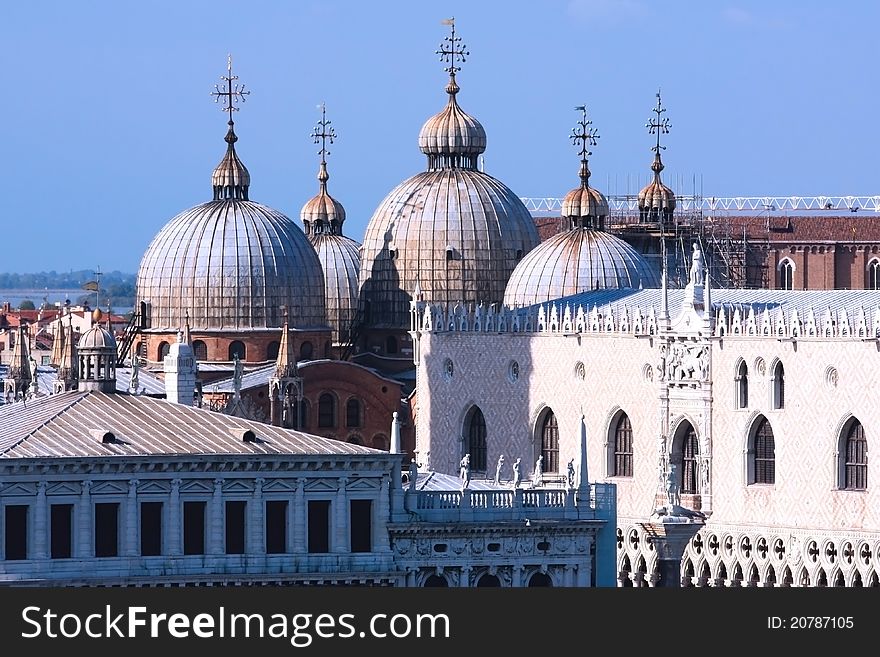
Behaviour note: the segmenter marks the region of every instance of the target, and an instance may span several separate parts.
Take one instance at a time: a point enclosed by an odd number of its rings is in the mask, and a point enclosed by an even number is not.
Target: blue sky
[[[31,272],[99,267],[134,272],[152,237],[178,212],[211,198],[210,173],[224,152],[225,117],[210,96],[232,53],[234,72],[251,92],[236,119],[239,154],[252,173],[251,198],[279,210],[298,222],[301,205],[317,191],[317,148],[309,136],[324,101],[338,138],[330,148],[330,192],[347,207],[346,234],[361,242],[372,211],[396,184],[425,168],[416,140],[422,123],[444,106],[446,75],[435,51],[449,30],[440,23],[451,15],[470,54],[458,77],[460,106],[480,120],[489,135],[484,169],[522,196],[560,197],[577,182],[578,159],[568,137],[578,118],[574,107],[585,103],[600,137],[590,161],[593,185],[608,194],[636,192],[649,174],[652,139],[645,127],[660,87],[672,128],[664,143],[665,180],[680,192],[719,196],[796,195],[868,195],[876,193],[876,47],[880,8],[869,2],[638,0],[566,0],[470,2],[205,0],[136,2],[7,2],[0,31],[4,90],[0,174],[7,196],[0,236],[0,271]]]

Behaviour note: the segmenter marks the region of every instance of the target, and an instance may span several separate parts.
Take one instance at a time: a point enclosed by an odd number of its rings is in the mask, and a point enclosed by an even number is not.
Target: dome
[[[426,303],[477,305],[500,303],[509,277],[522,257],[539,243],[537,228],[531,215],[518,196],[501,182],[477,168],[477,159],[486,148],[486,133],[478,121],[463,111],[458,104],[457,64],[468,54],[455,35],[454,22],[450,22],[452,33],[437,52],[448,62],[447,106],[423,125],[419,135],[419,148],[427,157],[427,170],[403,181],[388,194],[376,209],[368,224],[362,249],[359,301],[367,326],[402,329],[409,327],[410,304],[414,290],[419,288]]]
[[[280,327],[283,323],[282,306],[288,306],[291,325],[297,328],[325,327],[326,321],[322,268],[317,255],[301,229],[282,213],[256,202],[232,198],[212,200],[180,213],[165,225],[152,241],[142,258],[137,277],[137,302],[149,303],[148,328],[175,331],[184,325],[187,312],[192,330],[244,330]]]
[[[480,122],[462,110],[455,99],[459,88],[452,79],[447,87],[449,98],[447,105],[443,110],[426,121],[421,129],[418,141],[420,150],[432,159],[436,158],[473,160],[486,149],[486,133]]]
[[[307,234],[327,232],[340,233],[341,227],[345,220],[345,210],[343,205],[323,190],[321,192],[307,201],[301,211],[301,217]]]
[[[309,237],[323,268],[327,316],[332,332],[333,342],[346,342],[350,337],[350,331],[357,314],[359,275],[361,257],[360,244],[349,238],[338,234],[318,233]]]
[[[82,334],[77,345],[77,350],[111,350],[115,355],[117,348],[117,344],[113,335],[100,324],[103,317],[103,312],[99,309],[95,309],[92,314],[93,326],[88,330]]]
[[[601,218],[602,223],[610,211],[606,197],[599,191],[585,184],[568,192],[562,201],[561,214],[566,217],[591,218]]]
[[[670,218],[676,207],[675,193],[661,181],[660,174],[664,167],[658,151],[651,168],[654,173],[653,180],[638,193],[638,206],[641,218],[657,220],[663,218]]]
[[[504,304],[511,306],[528,306],[595,289],[646,288],[659,287],[658,275],[637,250],[623,240],[605,231],[577,227],[565,232],[559,233],[546,240],[528,254],[516,268],[511,276],[504,295]]]
[[[360,274],[360,292],[366,320],[370,325],[409,326],[409,308],[412,292],[418,284],[427,303],[500,303],[509,277],[521,258],[539,243],[536,226],[529,212],[518,196],[497,179],[477,170],[448,168],[420,173],[404,181],[388,194],[375,211],[368,225],[363,246]]]

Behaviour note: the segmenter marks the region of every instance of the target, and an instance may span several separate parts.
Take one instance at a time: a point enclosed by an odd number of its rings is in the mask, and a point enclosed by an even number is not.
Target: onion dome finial
[[[227,74],[221,77],[225,84],[223,86],[215,85],[215,91],[210,93],[215,97],[215,103],[223,102],[221,110],[228,113],[228,130],[224,139],[228,145],[226,153],[212,174],[213,200],[230,199],[247,200],[250,181],[249,172],[236,153],[234,145],[238,140],[234,130],[233,112],[239,111],[238,103],[243,103],[251,92],[245,89],[243,84],[236,83],[239,77],[232,74],[231,54],[227,61]]]
[[[326,115],[326,108],[324,102],[320,105],[321,113],[321,119],[317,123],[311,134],[315,144],[320,144],[320,163],[318,176],[319,186],[319,193],[306,202],[301,211],[301,216],[306,234],[311,238],[315,235],[322,234],[328,234],[341,235],[345,216],[344,207],[327,192],[327,182],[329,178],[326,157],[331,153],[326,145],[334,143],[336,136],[335,131]]]
[[[591,173],[589,168],[588,159],[592,153],[588,147],[596,145],[599,135],[596,129],[592,127],[592,121],[588,119],[586,105],[581,105],[574,109],[581,112],[581,117],[570,136],[573,144],[578,150],[581,161],[579,170],[580,186],[570,191],[563,199],[561,213],[570,223],[570,228],[580,227],[584,228],[603,229],[605,219],[608,214],[608,205],[607,200],[602,193],[588,186]]]
[[[667,111],[662,105],[660,90],[656,93],[657,103],[652,110],[656,117],[652,117],[646,125],[650,134],[656,134],[656,141],[652,149],[655,155],[651,167],[653,174],[653,180],[640,191],[638,198],[639,213],[641,222],[669,221],[675,208],[675,196],[671,189],[662,183],[660,174],[664,168],[661,156],[661,151],[667,148],[660,143],[660,134],[668,134],[671,126],[669,119],[662,115]]]

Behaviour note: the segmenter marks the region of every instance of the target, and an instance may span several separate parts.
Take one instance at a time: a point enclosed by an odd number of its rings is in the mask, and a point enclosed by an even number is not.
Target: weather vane
[[[461,38],[456,36],[455,25],[454,17],[443,20],[441,24],[451,26],[451,36],[445,37],[439,48],[436,52],[440,56],[440,60],[451,64],[444,69],[454,79],[456,72],[462,69],[460,66],[456,66],[456,61],[460,62],[465,62],[470,53],[461,42]]]
[[[250,94],[250,91],[246,91],[243,84],[237,84],[238,76],[232,75],[232,59],[230,54],[227,59],[227,75],[221,77],[225,84],[222,90],[219,85],[215,85],[215,91],[210,93],[215,97],[215,103],[219,103],[222,97],[224,105],[221,110],[229,114],[229,124],[232,125],[233,121],[232,116],[234,111],[238,111],[239,109],[236,104],[245,102],[246,96]]]
[[[660,90],[656,93],[657,105],[652,111],[656,114],[656,118],[652,118],[646,125],[649,130],[649,134],[656,134],[656,144],[652,149],[658,156],[660,151],[667,147],[660,145],[660,135],[669,133],[671,126],[668,118],[661,115],[667,110],[662,107]]]
[[[331,153],[326,147],[328,141],[332,145],[336,137],[335,131],[331,124],[330,120],[326,119],[326,112],[325,103],[320,104],[321,112],[321,119],[316,125],[311,134],[315,144],[321,143],[321,148],[318,152],[321,157],[322,164],[326,162],[326,156]]]
[[[575,107],[575,109],[582,112],[582,117],[578,122],[577,127],[572,129],[572,133],[570,137],[574,146],[576,147],[580,146],[579,154],[583,162],[593,153],[588,148],[588,146],[595,146],[600,136],[595,128],[591,127],[592,121],[587,118],[587,111],[585,105]]]

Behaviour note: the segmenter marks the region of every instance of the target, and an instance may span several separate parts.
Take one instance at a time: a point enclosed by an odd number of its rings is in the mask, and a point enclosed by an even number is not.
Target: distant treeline
[[[96,278],[94,270],[78,270],[80,271],[60,272],[55,271],[32,273],[0,273],[0,289],[11,290],[22,289],[26,290],[59,289],[83,289],[83,284],[98,280],[100,287],[100,300],[111,299],[115,305],[123,305],[134,304],[136,275],[119,271],[103,272]],[[94,303],[94,292],[90,293],[84,290],[82,297]],[[38,305],[40,300],[36,298]]]

